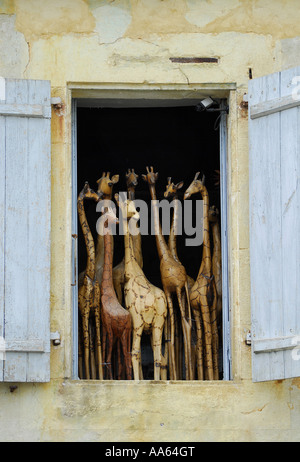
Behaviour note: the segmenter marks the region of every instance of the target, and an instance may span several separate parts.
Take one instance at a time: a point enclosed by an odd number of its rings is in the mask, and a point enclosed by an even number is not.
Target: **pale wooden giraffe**
[[[131,354],[130,355],[131,344],[131,316],[129,312],[121,306],[118,300],[114,289],[112,275],[113,252],[112,245],[112,224],[117,223],[117,217],[111,208],[109,208],[101,218],[104,223],[104,263],[101,286],[101,317],[103,329],[103,357],[108,369],[109,378],[113,380],[112,367],[112,351],[115,340],[120,341],[125,361],[126,376],[129,381],[132,377]],[[118,373],[120,379],[121,368],[120,352],[119,351]],[[106,353],[106,338],[108,344]]]
[[[77,205],[80,223],[85,241],[87,253],[87,262],[83,278],[82,284],[79,288],[78,293],[78,302],[82,323],[82,333],[84,345],[84,354],[85,376],[86,380],[90,378],[89,353],[90,344],[89,333],[89,325],[90,315],[94,314],[96,330],[96,348],[99,380],[103,380],[102,365],[101,343],[100,332],[100,287],[95,274],[95,247],[93,238],[86,217],[84,206],[84,200],[89,199],[97,202],[101,199],[102,195],[93,191],[89,186],[88,182],[86,182],[83,189],[80,193],[78,197]]]
[[[221,323],[222,313],[222,268],[221,245],[220,227],[219,220],[219,210],[215,206],[211,206],[209,210],[209,221],[211,226],[213,241],[212,267],[212,271],[214,276],[216,286],[217,296],[217,314],[218,322]]]
[[[117,265],[113,269],[113,280],[118,299],[121,304],[123,299],[124,286],[125,278],[124,280],[125,262],[125,256],[122,261]],[[135,189],[138,183],[138,176],[133,169],[129,169],[126,175],[126,181],[128,197],[131,200],[135,200]],[[140,267],[143,268],[143,261],[141,241],[141,236],[140,232],[133,234],[132,239],[135,257]]]
[[[204,174],[201,180],[198,180],[200,172],[197,172],[194,179],[184,194],[184,199],[188,199],[194,194],[200,193],[203,200],[203,246],[202,259],[198,275],[190,294],[190,300],[194,315],[197,322],[197,354],[198,378],[202,380],[204,378],[203,369],[202,346],[202,333],[200,323],[200,315],[202,318],[204,333],[204,342],[205,363],[208,380],[215,380],[219,378],[218,365],[218,345],[219,347],[217,326],[216,309],[217,298],[216,293],[216,287],[212,271],[210,240],[209,229],[209,197],[208,192],[204,184],[205,179]],[[210,299],[214,300],[210,307]]]
[[[185,366],[185,379],[193,380],[192,354],[191,351],[191,317],[190,304],[188,292],[186,271],[182,264],[177,262],[173,257],[162,233],[159,216],[158,202],[156,196],[155,185],[158,178],[158,173],[154,173],[153,166],[150,170],[147,166],[147,174],[143,176],[144,181],[147,182],[149,187],[154,215],[154,225],[157,248],[160,264],[160,268],[162,284],[167,298],[170,320],[170,348],[169,352],[170,368],[170,373],[173,380],[177,379],[174,335],[175,337],[174,311],[173,307],[172,294],[176,294],[180,310],[181,316],[182,329],[184,338]],[[186,314],[185,305],[187,300],[188,311]]]
[[[144,274],[134,255],[132,240],[132,233],[130,233],[130,222],[139,220],[139,215],[134,205],[134,202],[128,199],[123,200],[116,193],[115,198],[120,208],[122,215],[124,233],[125,255],[125,285],[124,290],[126,307],[131,314],[133,326],[132,353],[132,360],[134,380],[141,380],[141,341],[143,332],[151,333],[154,362],[154,380],[160,380],[161,376],[162,356],[162,336],[167,314],[167,304],[166,297],[163,291],[150,283]]]
[[[173,257],[178,263],[182,264],[178,256],[177,249],[178,222],[179,220],[179,210],[180,202],[178,198],[178,192],[183,186],[184,182],[182,181],[175,185],[172,181],[171,177],[168,177],[168,182],[166,186],[166,190],[164,193],[164,197],[171,200],[174,207],[172,222],[168,243],[168,246]],[[175,338],[176,364],[177,370],[180,371],[181,365],[179,354],[181,350],[181,338],[178,331],[177,327],[177,323],[175,321]],[[187,278],[188,292],[190,292],[195,282],[193,278],[187,274]],[[192,345],[193,367],[194,367],[196,353],[195,350],[196,346]]]

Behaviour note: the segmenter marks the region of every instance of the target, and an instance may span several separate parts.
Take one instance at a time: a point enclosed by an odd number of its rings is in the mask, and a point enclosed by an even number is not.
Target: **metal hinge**
[[[56,345],[60,345],[61,341],[61,337],[59,332],[57,331],[55,332],[51,332],[50,335],[50,339],[53,343],[53,345],[58,346]]]
[[[250,346],[252,344],[252,340],[251,331],[248,331],[246,335],[245,343]]]

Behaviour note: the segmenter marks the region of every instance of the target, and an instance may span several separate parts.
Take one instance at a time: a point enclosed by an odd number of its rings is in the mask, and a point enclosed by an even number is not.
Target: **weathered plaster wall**
[[[52,380],[50,384],[40,385],[20,384],[12,394],[7,383],[0,386],[0,440],[184,441],[299,441],[300,407],[299,391],[300,383],[298,379],[259,384],[251,383],[251,351],[244,343],[245,335],[250,326],[249,240],[248,207],[248,145],[247,112],[239,107],[242,97],[247,90],[249,67],[256,77],[300,64],[300,28],[298,0],[43,0],[0,0],[0,75],[6,77],[42,79],[51,80],[53,96],[61,96],[65,106],[60,112],[53,112],[52,128],[52,241],[51,306],[51,330],[60,330],[63,344],[52,348],[51,362]],[[232,382],[208,383],[80,383],[71,381],[71,241],[71,180],[70,95],[69,86],[70,82],[92,88],[98,84],[120,85],[140,88],[165,85],[174,90],[180,85],[187,89],[202,83],[236,83],[237,90],[230,93],[229,139],[230,243],[230,290],[232,313],[232,343],[234,378]],[[219,64],[174,64],[169,57],[196,56],[219,57]]]

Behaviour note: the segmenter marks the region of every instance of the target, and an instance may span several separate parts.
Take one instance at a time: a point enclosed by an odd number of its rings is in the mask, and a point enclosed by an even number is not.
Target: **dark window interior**
[[[78,194],[87,180],[93,189],[97,189],[97,179],[101,177],[103,171],[121,175],[119,183],[114,186],[114,192],[126,191],[125,173],[132,168],[140,175],[135,198],[151,202],[148,185],[142,180],[141,174],[146,173],[146,166],[153,166],[155,171],[160,174],[156,185],[157,199],[162,200],[167,183],[167,178],[171,177],[174,183],[185,181],[178,198],[182,199],[184,192],[193,180],[196,172],[200,171],[205,174],[205,183],[209,193],[210,205],[215,205],[220,209],[220,189],[217,183],[217,172],[220,168],[218,117],[218,112],[197,112],[194,106],[172,107],[122,108],[77,108],[77,153],[78,163],[77,168]],[[155,236],[142,236],[142,245],[144,264],[143,271],[151,283],[161,287],[159,263],[157,254]],[[196,280],[201,261],[202,247],[185,247],[185,235],[177,236],[178,255],[188,274]],[[84,271],[86,259],[85,246],[79,222],[78,224],[78,272]],[[96,222],[100,215],[95,212],[95,203],[86,201],[85,208],[88,220],[96,242]],[[114,265],[122,260],[124,253],[124,236],[114,236]],[[152,379],[151,360],[143,362],[145,378]],[[201,199],[200,195],[192,197],[193,201]]]

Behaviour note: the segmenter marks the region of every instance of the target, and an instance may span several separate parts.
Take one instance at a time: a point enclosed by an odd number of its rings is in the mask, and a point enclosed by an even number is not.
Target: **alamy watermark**
[[[155,235],[160,232],[164,235],[170,235],[173,212],[176,213],[176,226],[173,233],[178,236],[183,235],[187,236],[185,240],[186,246],[199,246],[203,244],[203,200],[189,201],[184,201],[174,200],[170,202],[166,199],[160,200],[151,200],[150,206],[145,200],[137,199],[133,201],[137,213],[132,217],[128,218],[126,215],[127,210],[126,207],[119,206],[119,224],[118,229],[116,224],[112,225],[110,233],[115,234],[124,235],[126,230],[123,224],[123,219],[127,220],[129,231],[133,236],[139,233],[142,235]],[[116,204],[111,200],[100,200],[97,205],[96,212],[102,212],[108,209],[112,209],[116,214]],[[98,234],[103,235],[108,231],[104,225],[106,218],[105,212],[98,220],[96,227]],[[127,199],[127,192],[119,192],[120,201],[125,202]],[[136,222],[138,217],[139,225]]]

